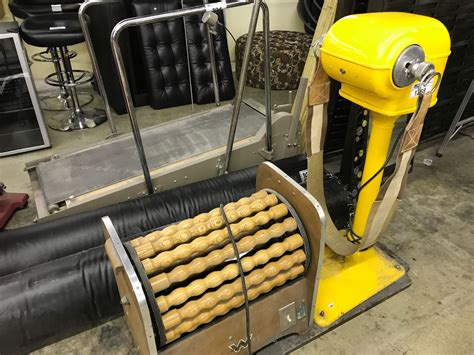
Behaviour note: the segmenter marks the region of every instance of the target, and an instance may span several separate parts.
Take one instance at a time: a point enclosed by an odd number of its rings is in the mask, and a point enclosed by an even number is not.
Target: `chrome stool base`
[[[78,112],[71,110],[57,113],[49,119],[48,126],[52,129],[62,131],[66,131],[81,130],[89,128],[93,128],[101,124],[107,120],[107,117],[105,111],[101,109],[89,108],[79,110]]]
[[[60,90],[56,94],[51,91],[44,94],[45,95],[40,95],[40,100],[41,108],[46,111],[58,112],[66,110],[66,106],[65,99]],[[87,105],[91,104],[94,99],[94,95],[91,94],[91,93],[79,91],[77,93],[81,107],[87,106]]]
[[[44,109],[59,112],[49,119],[48,125],[50,128],[61,131],[70,131],[96,127],[108,119],[104,110],[89,108],[84,109],[83,106],[93,101],[93,95],[81,93],[77,91],[78,86],[93,82],[94,76],[90,71],[73,69],[71,65],[71,59],[77,56],[76,52],[68,50],[64,45],[63,47],[50,47],[44,52],[35,54],[32,58],[36,61],[45,62],[52,62],[56,71],[45,78],[46,84],[59,88],[58,95],[52,94],[47,95],[41,100],[43,104],[48,106]]]

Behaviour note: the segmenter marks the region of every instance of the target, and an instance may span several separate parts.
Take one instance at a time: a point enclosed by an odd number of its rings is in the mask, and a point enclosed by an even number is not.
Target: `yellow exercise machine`
[[[358,306],[407,274],[405,268],[374,245],[387,226],[403,193],[409,166],[418,144],[427,110],[436,103],[439,84],[450,52],[450,36],[442,23],[433,18],[405,13],[371,13],[345,17],[335,23],[317,45],[318,58],[314,77],[309,89],[309,116],[307,121],[308,189],[320,201],[324,201],[322,181],[322,152],[325,122],[325,107],[328,97],[324,93],[329,85],[329,77],[342,83],[340,92],[341,96],[371,111],[371,127],[365,162],[355,212],[347,230],[338,230],[328,217],[326,245],[332,250],[326,249],[321,275],[314,319],[317,325],[324,328],[332,325]],[[404,131],[397,139],[394,145],[400,140],[394,173],[383,182],[383,171],[389,160],[388,152],[395,123],[401,116],[414,112]]]

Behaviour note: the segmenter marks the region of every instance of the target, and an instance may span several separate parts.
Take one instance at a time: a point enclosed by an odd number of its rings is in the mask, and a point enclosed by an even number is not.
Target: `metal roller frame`
[[[255,341],[257,350],[289,334],[307,334],[309,329],[314,329],[313,318],[326,235],[325,230],[326,216],[318,201],[290,177],[274,165],[265,161],[259,167],[257,175],[257,190],[263,189],[273,193],[290,208],[290,215],[296,217],[299,230],[305,242],[304,249],[308,260],[305,264],[305,273],[275,290],[260,296],[251,302],[250,307],[251,314],[269,312],[274,316],[280,317],[280,321],[265,327],[256,327],[261,335]],[[202,325],[196,330],[166,345],[162,343],[159,335],[155,333],[153,326],[154,316],[147,303],[146,291],[111,220],[107,216],[102,218],[102,222],[106,244],[107,255],[112,264],[122,299],[129,326],[141,354],[179,354],[187,352],[202,352],[210,349],[205,342],[210,341],[215,342],[212,353],[218,353],[227,348],[228,343],[236,342],[235,335],[240,333],[239,327],[229,327],[230,324],[242,323],[244,311],[241,307],[227,313],[223,319]],[[282,326],[282,317],[286,319],[294,317],[287,326]],[[294,313],[287,311],[293,306]],[[267,321],[260,319],[256,323]]]

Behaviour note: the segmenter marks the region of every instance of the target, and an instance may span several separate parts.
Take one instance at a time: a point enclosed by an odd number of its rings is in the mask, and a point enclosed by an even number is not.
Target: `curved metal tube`
[[[117,68],[120,84],[128,114],[131,122],[132,130],[140,160],[147,189],[149,194],[153,193],[153,186],[140,132],[135,111],[121,51],[119,43],[119,39],[121,34],[124,29],[137,26],[157,23],[163,21],[180,17],[202,14],[207,11],[215,11],[222,10],[226,8],[238,7],[252,2],[248,0],[239,0],[228,3],[226,1],[217,3],[213,3],[203,6],[199,6],[176,10],[160,14],[131,18],[120,21],[113,29],[111,35],[111,43],[114,60]],[[256,1],[260,3],[261,0]]]
[[[89,0],[80,4],[79,13],[78,11],[79,21],[84,35],[86,46],[87,46],[98,88],[104,102],[106,114],[110,129],[111,134],[106,138],[109,138],[118,134],[116,126],[112,116],[112,114],[104,84],[103,79],[101,75],[99,67],[91,39],[89,30],[86,18],[86,12],[89,7],[102,4],[119,2],[116,0]]]
[[[265,105],[266,127],[266,136],[267,152],[273,152],[272,135],[272,115],[271,92],[271,82],[270,43],[270,30],[269,9],[267,4],[263,1],[259,4],[262,11],[263,19],[264,47],[264,67],[265,89]]]
[[[246,44],[243,57],[237,94],[235,100],[230,129],[227,144],[223,169],[221,173],[227,173],[229,168],[237,126],[239,116],[248,72],[248,68],[250,57],[251,45],[253,41],[255,34],[259,11],[261,8],[263,13],[263,18],[264,44],[265,66],[264,70],[265,74],[265,91],[266,123],[266,139],[267,151],[272,152],[271,101],[270,69],[269,26],[269,15],[268,6],[261,0],[255,0],[251,17]]]

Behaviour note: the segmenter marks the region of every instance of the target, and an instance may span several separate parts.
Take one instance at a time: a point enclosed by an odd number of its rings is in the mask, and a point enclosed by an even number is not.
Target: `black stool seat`
[[[80,43],[84,41],[82,30],[78,18],[78,14],[74,13],[60,13],[56,14],[39,15],[26,18],[20,28],[20,32],[23,39],[28,44],[39,47],[60,47],[72,45]]]
[[[49,14],[53,11],[51,5],[36,5],[23,4],[21,0],[10,0],[9,4],[9,8],[11,12],[16,18],[25,19],[32,16],[45,14]],[[75,3],[73,4],[61,4],[61,12],[73,12],[77,13],[81,4]]]

